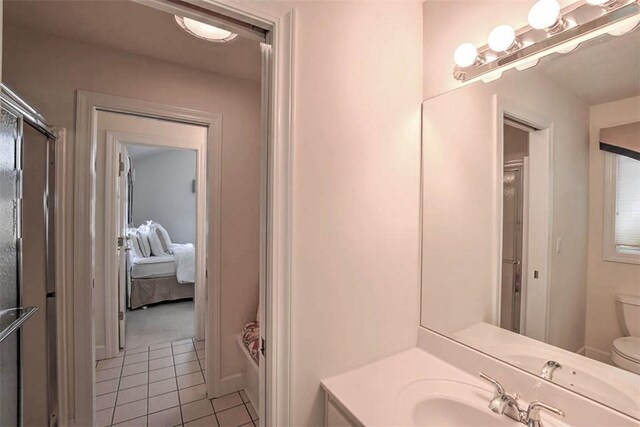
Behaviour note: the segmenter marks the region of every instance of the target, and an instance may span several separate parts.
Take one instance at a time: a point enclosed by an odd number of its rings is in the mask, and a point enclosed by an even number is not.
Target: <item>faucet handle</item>
[[[540,408],[546,410],[560,417],[565,417],[565,412],[558,408],[549,405],[539,401],[532,401],[529,405],[526,411],[526,415],[528,422],[528,426],[540,426],[540,413],[539,415]]]
[[[478,376],[484,380],[488,381],[489,382],[495,387],[496,395],[501,396],[505,394],[505,390],[501,383],[482,372],[478,372]]]

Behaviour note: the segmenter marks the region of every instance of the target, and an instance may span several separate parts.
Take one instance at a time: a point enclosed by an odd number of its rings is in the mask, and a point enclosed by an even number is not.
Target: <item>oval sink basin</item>
[[[481,410],[462,402],[445,398],[430,398],[420,403],[414,408],[413,419],[415,425],[428,426],[514,426],[519,424],[509,418],[504,416],[497,416],[488,410]]]
[[[493,396],[493,392],[475,385],[452,380],[440,379],[425,379],[406,385],[398,395],[397,402],[400,413],[410,414],[414,426],[422,426],[454,427],[458,426],[517,427],[523,425],[506,416],[493,413],[487,406]],[[549,427],[563,425],[549,419],[543,414],[545,426]]]

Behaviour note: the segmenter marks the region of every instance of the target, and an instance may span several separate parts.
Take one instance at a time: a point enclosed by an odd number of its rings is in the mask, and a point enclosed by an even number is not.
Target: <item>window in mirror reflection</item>
[[[608,158],[606,164],[605,176],[606,182],[605,186],[606,200],[612,206],[604,206],[609,211],[614,215],[605,215],[605,226],[611,230],[605,237],[605,260],[640,263],[640,161],[623,155],[607,153]]]

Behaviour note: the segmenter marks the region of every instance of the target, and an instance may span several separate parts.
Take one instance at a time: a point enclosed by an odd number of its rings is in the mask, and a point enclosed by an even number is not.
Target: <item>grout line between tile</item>
[[[148,426],[149,420],[149,409],[150,387],[150,377],[149,372],[151,371],[147,370],[147,393],[146,400],[147,398],[146,406],[145,425]],[[151,349],[149,345],[148,350],[148,358],[147,356],[148,369],[151,367],[150,366],[150,355]]]
[[[180,392],[179,386],[177,380],[177,373],[175,367],[175,362],[173,350],[173,344],[169,347],[171,348],[171,352],[173,364],[172,365],[174,372],[174,379],[176,386],[176,391],[178,399],[178,404],[181,420],[181,425],[184,425],[184,419],[182,411],[182,407],[179,390]]]

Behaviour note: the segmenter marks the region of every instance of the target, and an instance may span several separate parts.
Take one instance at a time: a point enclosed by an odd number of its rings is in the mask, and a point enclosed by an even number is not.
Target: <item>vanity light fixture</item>
[[[544,30],[551,35],[559,32],[566,28],[567,24],[561,14],[560,5],[557,0],[539,0],[533,5],[529,11],[528,18],[529,25],[533,28],[539,30]]]
[[[509,25],[499,25],[492,30],[488,38],[488,45],[493,51],[498,53],[514,51],[521,47],[521,42],[517,39],[514,28]]]
[[[454,54],[454,78],[463,82],[481,80],[490,81],[500,77],[504,71],[514,68],[521,70],[535,66],[541,58],[555,52],[569,52],[585,41],[596,35],[608,32],[613,35],[621,35],[638,28],[640,21],[640,0],[579,0],[572,4],[561,9],[558,0],[538,0],[531,8],[528,15],[529,26],[516,30],[508,25],[501,25],[493,29],[489,35],[487,45],[476,48],[472,43],[466,43],[459,45]]]
[[[175,15],[175,20],[182,29],[191,35],[204,40],[217,43],[225,43],[235,39],[238,35],[227,30],[202,22],[186,17]]]

